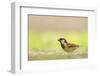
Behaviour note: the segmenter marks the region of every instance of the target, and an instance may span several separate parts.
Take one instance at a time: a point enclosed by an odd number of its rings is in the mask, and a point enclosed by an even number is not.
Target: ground
[[[78,49],[73,52],[69,53],[66,52],[62,50],[38,50],[40,49],[30,50],[28,53],[28,59],[29,61],[34,60],[49,60],[62,59],[75,59],[84,58],[88,58],[88,56],[87,49],[81,49],[83,48],[79,49]]]

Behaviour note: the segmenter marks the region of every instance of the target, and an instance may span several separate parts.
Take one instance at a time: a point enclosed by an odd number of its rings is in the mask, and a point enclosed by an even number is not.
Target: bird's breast
[[[63,49],[67,52],[72,52],[77,49],[77,47],[73,47],[69,48],[70,47],[66,47]]]

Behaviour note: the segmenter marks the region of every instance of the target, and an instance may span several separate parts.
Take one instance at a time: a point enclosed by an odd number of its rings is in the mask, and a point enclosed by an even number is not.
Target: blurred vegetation
[[[66,32],[68,33],[64,32],[42,32],[44,33],[37,32],[29,31],[29,49],[45,49],[43,50],[47,49],[45,50],[52,49],[61,49],[60,45],[59,44],[58,39],[62,37],[66,38],[68,42],[74,43],[78,45],[80,45],[80,47],[87,48],[88,48],[88,33],[86,32]]]

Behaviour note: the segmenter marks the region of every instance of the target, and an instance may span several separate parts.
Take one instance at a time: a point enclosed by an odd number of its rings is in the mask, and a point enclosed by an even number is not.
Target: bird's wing
[[[74,47],[78,47],[80,46],[72,43],[69,43],[67,44],[69,48]]]

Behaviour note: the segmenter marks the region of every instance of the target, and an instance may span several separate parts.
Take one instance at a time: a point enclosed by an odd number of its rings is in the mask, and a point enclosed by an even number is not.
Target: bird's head
[[[64,38],[59,38],[58,40],[60,43],[63,42],[67,43],[67,40]]]

